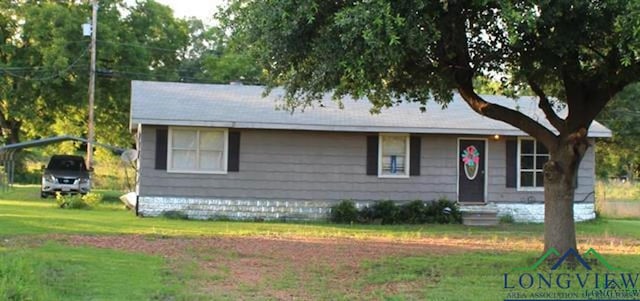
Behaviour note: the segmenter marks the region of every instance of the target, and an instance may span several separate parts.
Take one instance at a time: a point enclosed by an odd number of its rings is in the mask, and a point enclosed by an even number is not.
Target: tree
[[[310,104],[327,92],[332,92],[335,100],[349,93],[357,98],[366,96],[375,108],[392,106],[400,99],[424,103],[431,99],[443,104],[451,101],[453,88],[479,114],[508,123],[522,130],[544,144],[551,154],[544,168],[545,211],[544,250],[553,247],[562,252],[577,247],[573,214],[574,186],[580,162],[589,146],[587,137],[589,125],[615,94],[640,77],[640,4],[638,0],[568,1],[504,1],[500,0],[438,1],[394,1],[378,0],[356,1],[289,0],[269,1],[234,0],[222,14],[230,33],[252,51],[265,71],[268,87],[282,86],[286,91],[284,98],[291,108]],[[550,128],[517,111],[487,101],[477,94],[473,81],[477,76],[488,76],[494,74],[502,75],[505,86],[516,87],[525,84],[539,97],[539,106],[545,114]],[[564,102],[568,110],[567,116],[559,116],[553,109],[556,98]]]
[[[8,143],[16,143],[20,141],[23,134],[27,134],[37,128],[41,128],[51,120],[49,112],[60,104],[59,100],[71,101],[70,87],[77,83],[77,77],[71,76],[87,49],[78,43],[72,42],[79,39],[68,40],[59,38],[77,32],[82,21],[75,21],[74,14],[79,12],[77,7],[67,4],[38,3],[33,1],[12,1],[3,3],[0,12],[0,26],[2,30],[0,53],[1,60],[0,65],[0,127],[2,127],[3,140]]]
[[[152,0],[138,2],[135,6],[124,9],[121,0],[109,2],[101,0],[98,21],[98,52],[97,65],[98,75],[96,87],[96,133],[99,141],[126,147],[130,146],[132,141],[128,126],[129,120],[128,112],[130,97],[130,79],[149,80],[178,81],[180,77],[179,70],[183,56],[189,45],[189,39],[187,22],[174,17],[171,9]]]
[[[81,35],[81,24],[86,22],[91,13],[90,4],[76,1],[15,0],[0,2],[0,125],[5,143],[17,143],[24,137],[29,139],[58,134],[68,134],[84,136],[86,127],[89,55],[88,51],[89,39]],[[152,0],[138,2],[132,7],[125,6],[125,0],[101,0],[98,12],[98,27],[96,105],[96,131],[99,142],[127,146],[131,144],[131,136],[128,132],[128,108],[130,93],[130,79],[146,79],[179,80],[178,71],[182,56],[188,47],[189,39],[186,21],[174,18],[171,9]]]
[[[181,80],[186,81],[210,83],[221,83],[225,84],[234,81],[240,81],[251,84],[257,84],[261,83],[261,70],[256,64],[250,54],[244,51],[242,47],[235,47],[230,40],[224,31],[224,29],[217,26],[211,27],[207,27],[200,20],[194,19],[189,20],[190,43],[189,50],[182,61],[181,74]]]
[[[636,83],[628,86],[615,97],[605,108],[599,116],[599,121],[612,130],[614,136],[610,139],[604,140],[597,142],[598,151],[596,155],[597,168],[596,173],[600,178],[617,177],[624,176],[633,181],[637,179],[640,175],[640,102],[637,101],[640,97],[640,83]]]
[[[0,144],[17,143],[24,139],[34,139],[47,136],[68,134],[81,137],[86,135],[89,63],[89,37],[82,37],[81,26],[91,16],[91,7],[87,1],[28,0],[0,1],[0,127],[1,131]],[[98,142],[127,148],[131,147],[133,140],[128,127],[128,113],[131,79],[158,80],[179,80],[179,68],[182,58],[188,47],[189,39],[186,21],[175,18],[171,9],[152,0],[135,2],[132,6],[127,6],[125,0],[100,0],[98,14],[97,68],[95,113],[96,137]],[[27,172],[23,162],[28,153],[20,153],[16,160],[17,179],[23,179]],[[68,143],[43,151],[68,152],[77,151],[82,146]],[[96,156],[105,160],[109,156]]]

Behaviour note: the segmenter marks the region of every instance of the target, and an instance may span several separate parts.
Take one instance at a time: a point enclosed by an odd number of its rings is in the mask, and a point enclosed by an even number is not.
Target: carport
[[[19,143],[0,146],[0,171],[0,188],[4,191],[8,190],[14,184],[15,164],[15,154],[19,151],[26,148],[36,147],[68,141],[77,141],[87,143],[88,139],[67,135],[65,135],[28,141]],[[100,143],[94,142],[94,145],[106,148],[117,154],[123,153],[126,149]]]

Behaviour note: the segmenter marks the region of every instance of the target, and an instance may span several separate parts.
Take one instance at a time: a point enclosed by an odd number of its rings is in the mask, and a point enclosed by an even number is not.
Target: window
[[[549,159],[549,152],[543,144],[532,139],[528,139],[520,138],[518,146],[519,154],[518,169],[519,173],[518,182],[518,187],[525,189],[541,189],[544,185],[544,177],[543,166]]]
[[[379,136],[379,143],[378,176],[383,177],[409,177],[409,136],[400,134],[387,134]]]
[[[224,129],[207,129],[185,128],[170,128],[169,134],[168,171],[176,172],[215,173],[227,173],[227,167],[228,131]]]

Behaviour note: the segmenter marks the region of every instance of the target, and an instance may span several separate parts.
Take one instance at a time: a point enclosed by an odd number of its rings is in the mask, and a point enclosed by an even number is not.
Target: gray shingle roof
[[[275,109],[283,90],[274,90],[268,97],[263,97],[264,87],[243,85],[219,85],[140,81],[132,81],[131,102],[131,129],[136,128],[138,124],[186,126],[205,126],[235,128],[277,129],[335,131],[424,133],[451,134],[508,135],[521,136],[526,134],[511,125],[482,116],[472,111],[459,95],[455,95],[453,100],[444,111],[436,102],[429,102],[424,113],[419,110],[420,104],[404,103],[372,115],[369,110],[371,106],[367,100],[363,99],[356,101],[348,97],[343,99],[344,109],[340,109],[337,104],[333,103],[328,94],[322,106],[317,106],[293,113]],[[543,114],[537,107],[537,97],[521,97],[517,101],[504,96],[483,96],[489,101],[510,107],[516,108],[549,127]],[[611,131],[595,121],[589,131],[590,137],[611,137]]]

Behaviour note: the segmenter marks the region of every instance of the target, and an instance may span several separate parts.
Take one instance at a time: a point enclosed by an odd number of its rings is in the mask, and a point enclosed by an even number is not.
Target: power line
[[[125,43],[112,41],[102,40],[97,40],[98,43],[105,43],[124,46],[130,46],[140,48],[165,51],[174,53],[182,49],[175,49],[156,47],[135,43]],[[22,66],[20,67],[0,67],[0,71],[15,70],[34,70],[46,68],[43,66]],[[85,41],[72,41],[65,43],[65,45],[82,42],[87,42]],[[88,46],[82,54],[83,56],[88,50]]]
[[[118,45],[124,46],[128,46],[140,48],[170,52],[174,53],[178,51],[181,51],[183,49],[175,49],[149,46],[137,43],[128,43],[118,42],[103,40],[98,40],[98,43],[104,43]]]
[[[4,73],[16,78],[19,78],[24,80],[39,81],[44,81],[53,79],[57,77],[61,76],[61,74],[69,71],[74,68],[79,61],[84,57],[88,51],[89,47],[86,47],[81,54],[77,57],[75,61],[74,61],[62,70],[53,72],[55,73],[48,76],[40,77],[31,77],[19,75],[5,69],[0,69]],[[32,67],[35,68],[45,68],[40,66],[38,67]]]
[[[108,70],[111,71],[110,76],[115,77],[133,80],[142,78],[145,79],[152,79],[173,80],[194,82],[203,83],[220,83],[218,82],[210,81],[197,78],[191,77],[180,76],[176,74],[170,74],[156,73],[148,72],[150,73],[142,72],[136,72],[116,70]],[[129,74],[131,76],[125,76]]]

